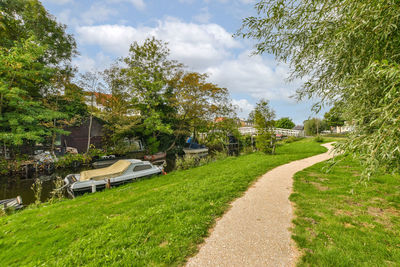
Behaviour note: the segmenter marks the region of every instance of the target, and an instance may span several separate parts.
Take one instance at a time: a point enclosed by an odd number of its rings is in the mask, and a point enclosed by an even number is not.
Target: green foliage
[[[9,164],[8,160],[4,159],[5,158],[0,158],[0,175],[4,175],[9,173]]]
[[[309,136],[318,134],[322,131],[327,129],[326,123],[322,120],[318,118],[314,118],[304,121],[304,126],[305,134]]]
[[[258,40],[255,53],[272,53],[278,60],[290,63],[292,67],[292,78],[306,78],[307,80],[297,94],[298,99],[317,96],[321,101],[319,108],[323,102],[341,104],[342,118],[352,124],[356,130],[341,144],[340,150],[349,154],[357,154],[362,162],[367,166],[366,171],[370,174],[381,167],[397,172],[400,170],[400,151],[398,147],[400,140],[400,132],[397,130],[400,122],[400,74],[400,56],[398,52],[400,47],[400,32],[397,27],[400,23],[400,6],[396,0],[381,0],[363,1],[359,0],[323,1],[262,0],[256,5],[258,16],[246,18],[238,35]]]
[[[55,177],[57,178],[53,180],[53,185],[54,189],[50,192],[50,196],[49,203],[53,203],[52,204],[63,199],[64,198],[64,194],[63,190],[61,190],[65,184],[63,179],[60,177]]]
[[[39,179],[35,179],[34,183],[32,184],[31,189],[33,191],[35,199],[35,201],[34,205],[38,206],[41,202],[41,195],[43,187],[42,185],[42,181]]]
[[[55,17],[48,13],[39,0],[2,0],[0,3],[1,16],[0,17],[0,25],[3,25],[3,29],[0,32],[0,47],[7,48],[11,48],[17,43],[23,43],[23,41],[32,37],[36,40],[36,44],[41,47],[45,47],[45,53],[41,56],[41,61],[47,64],[55,65],[61,63],[66,63],[77,53],[76,48],[76,43],[72,35],[65,32],[65,26],[57,22]]]
[[[282,143],[286,144],[298,141],[304,139],[300,137],[290,136],[282,140]]]
[[[178,157],[176,160],[176,169],[179,170],[185,170],[199,166],[199,158],[195,156],[187,156],[185,157]]]
[[[21,44],[16,44],[16,46],[10,49],[0,48],[0,140],[3,144],[12,145],[21,145],[25,142],[38,142],[42,141],[44,136],[52,134],[47,125],[55,119],[62,118],[66,115],[62,113],[50,110],[44,107],[40,100],[33,98],[25,88],[26,84],[39,86],[43,86],[48,83],[48,77],[53,71],[36,60],[44,54],[44,48],[36,45],[34,40],[30,39]],[[17,81],[13,77],[18,77]]]
[[[173,110],[168,106],[170,90],[164,90],[168,85],[168,80],[172,77],[170,76],[182,66],[175,61],[169,59],[169,50],[166,44],[154,38],[147,38],[142,46],[135,42],[131,45],[128,56],[123,59],[125,67],[121,68],[121,74],[123,78],[128,86],[130,92],[134,97],[131,101],[133,109],[140,111],[142,127],[137,127],[142,130],[141,134],[147,138],[151,137],[149,147],[149,152],[154,152],[158,151],[159,142],[156,138],[162,134],[172,134],[171,125],[169,121],[173,114]]]
[[[400,262],[400,255],[398,245],[400,241],[400,226],[399,219],[400,209],[399,205],[400,193],[398,189],[400,175],[384,175],[380,172],[372,176],[367,185],[360,181],[360,176],[363,171],[364,167],[360,165],[359,159],[350,157],[345,159],[341,158],[327,173],[325,169],[328,167],[326,162],[317,164],[296,174],[294,178],[294,192],[290,198],[295,205],[296,218],[293,222],[295,226],[293,230],[293,238],[303,253],[297,266],[397,266]]]
[[[275,143],[276,139],[273,130],[275,123],[274,121],[275,113],[269,106],[269,101],[265,100],[260,100],[257,105],[254,111],[254,119],[255,127],[257,130],[258,134],[256,138],[256,146],[259,151],[266,153],[273,153],[274,151]]]
[[[315,136],[313,140],[316,142],[321,143],[325,142],[324,141],[324,138],[322,136],[318,135],[316,137]]]
[[[275,122],[275,126],[276,128],[291,129],[296,126],[295,125],[294,122],[288,117],[284,117],[276,121]]]
[[[89,150],[89,152],[87,153],[90,158],[97,158],[107,155],[107,154],[104,150],[97,148],[92,144],[91,143]]]
[[[56,163],[56,167],[59,168],[65,168],[76,167],[77,165],[86,164],[91,163],[89,162],[93,159],[87,154],[66,154],[66,155],[58,159],[58,160]]]
[[[271,143],[272,137],[271,133],[265,132],[256,136],[256,146],[257,150],[262,152],[265,153],[270,153],[272,152],[272,148]]]
[[[61,98],[61,91],[67,91],[65,86],[60,87],[62,79],[67,80],[71,77],[73,70],[70,66],[70,58],[76,54],[76,45],[73,36],[65,33],[65,26],[56,22],[55,18],[48,13],[38,0],[5,0],[0,2],[0,23],[1,27],[0,36],[0,141],[3,145],[18,151],[21,145],[31,146],[39,142],[45,143],[50,139],[53,146],[56,134],[68,134],[62,129],[68,119],[72,118],[69,113],[65,111],[65,106]]]
[[[234,199],[241,196],[258,177],[276,166],[324,152],[327,150],[314,142],[306,140],[278,147],[276,156],[258,153],[237,157],[231,157],[189,170],[172,172],[164,176],[159,176],[93,194],[88,194],[72,200],[63,201],[33,209],[27,209],[10,216],[0,218],[0,231],[2,246],[0,253],[0,261],[4,266],[17,265],[44,265],[51,266],[92,265],[96,266],[111,265],[121,266],[134,264],[140,266],[182,266],[188,257],[196,253],[198,244],[202,242],[214,225],[217,218],[222,216]],[[109,255],[101,258],[97,255]],[[57,257],[51,256],[56,253]]]
[[[329,128],[330,127],[342,126],[344,125],[344,121],[342,112],[341,108],[340,103],[335,103],[335,104],[328,112],[324,114],[324,120]]]

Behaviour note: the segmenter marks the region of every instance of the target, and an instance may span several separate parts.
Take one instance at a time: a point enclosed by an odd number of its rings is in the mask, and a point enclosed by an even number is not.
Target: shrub
[[[91,159],[90,155],[84,154],[66,154],[66,155],[60,158],[56,163],[56,168],[64,168],[75,167],[78,165],[90,163]]]
[[[271,137],[272,139],[271,133],[267,132],[266,132],[259,134],[256,138],[256,146],[259,151],[265,153],[270,153],[272,152],[271,141]]]
[[[199,166],[199,158],[196,156],[186,156],[188,157],[183,157],[177,158],[176,163],[176,169],[179,170],[184,170]]]
[[[243,155],[249,154],[254,152],[253,149],[253,147],[249,146],[245,147],[244,146],[241,152],[242,156]]]
[[[314,139],[314,141],[320,143],[324,142],[324,141],[323,137],[322,137],[318,135],[318,137],[317,135]]]
[[[285,139],[281,141],[283,142],[281,143],[290,143],[298,141],[304,138],[299,137],[291,136],[290,136]]]

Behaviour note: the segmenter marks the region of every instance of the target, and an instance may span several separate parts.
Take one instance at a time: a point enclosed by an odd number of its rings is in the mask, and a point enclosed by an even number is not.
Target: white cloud
[[[76,29],[79,41],[84,44],[98,45],[117,56],[127,55],[130,44],[135,41],[140,43],[144,41],[146,37],[153,36],[169,43],[169,47],[171,51],[171,58],[175,59],[186,64],[195,70],[201,70],[207,68],[208,66],[217,64],[231,55],[230,49],[240,47],[240,43],[233,39],[232,35],[219,25],[215,24],[203,24],[185,23],[179,20],[172,18],[168,18],[163,21],[159,21],[158,25],[152,28],[148,27],[139,27],[135,28],[130,26],[116,25],[84,26]]]
[[[212,16],[211,15],[209,12],[207,6],[206,8],[202,8],[200,13],[193,17],[195,21],[199,22],[200,23],[205,24],[209,22]]]
[[[135,41],[142,43],[148,37],[152,36],[167,42],[171,52],[171,57],[187,65],[191,70],[208,73],[212,82],[229,89],[234,96],[245,95],[254,99],[266,98],[270,100],[282,100],[293,103],[294,101],[289,98],[300,84],[298,81],[287,85],[285,81],[289,73],[289,68],[285,65],[276,65],[275,59],[259,56],[249,56],[250,52],[246,51],[235,56],[235,49],[242,48],[244,44],[233,38],[231,34],[222,27],[216,24],[204,24],[186,23],[174,18],[166,18],[158,23],[155,27],[136,27],[120,25],[105,25],[76,27],[76,31],[80,45],[97,45],[104,51],[117,56],[127,56],[130,45]],[[80,64],[86,68],[94,64],[88,59],[82,58]],[[101,65],[100,61],[96,59],[96,65]],[[243,100],[240,104],[245,107]]]
[[[289,74],[289,68],[285,65],[276,65],[275,60],[264,58],[260,56],[249,56],[249,51],[240,54],[237,58],[223,61],[221,64],[209,67],[206,72],[210,74],[210,79],[221,86],[227,88],[233,93],[245,93],[256,99],[265,98],[271,100],[284,100],[294,102],[289,97],[294,94],[299,82],[295,82],[288,84],[285,81]]]
[[[95,3],[85,12],[80,15],[81,19],[80,23],[86,24],[90,25],[96,22],[100,22],[108,20],[112,15],[116,15],[117,11],[114,9],[98,3]]]
[[[238,100],[234,99],[232,100],[232,104],[238,107],[237,113],[240,118],[246,119],[248,118],[248,114],[253,110],[255,106],[252,104],[246,99],[242,99]]]
[[[144,0],[107,0],[107,2],[112,3],[116,3],[125,2],[130,3],[136,8],[139,10],[144,10],[146,6]]]
[[[105,55],[101,52],[100,52],[96,54],[95,59],[92,58],[85,55],[81,56],[79,56],[73,59],[72,64],[78,68],[80,72],[84,72],[91,71],[99,70],[99,71],[103,70],[107,67],[112,63],[112,59],[108,56]]]

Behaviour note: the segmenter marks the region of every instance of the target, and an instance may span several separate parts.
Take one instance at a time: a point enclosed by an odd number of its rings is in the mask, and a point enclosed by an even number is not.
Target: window
[[[152,167],[151,165],[145,164],[147,165],[143,165],[135,166],[133,170],[134,172],[141,171],[149,169],[153,168]]]

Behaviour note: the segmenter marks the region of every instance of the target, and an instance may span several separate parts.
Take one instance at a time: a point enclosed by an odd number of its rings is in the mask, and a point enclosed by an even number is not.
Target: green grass
[[[298,264],[300,266],[400,266],[400,175],[390,175],[378,174],[365,183],[360,183],[360,175],[362,168],[356,160],[346,159],[336,165],[328,174],[322,170],[326,163],[317,164],[303,171],[296,174],[293,193],[290,199],[296,204],[296,217],[294,221],[295,227],[293,231],[293,238],[304,253]]]
[[[181,265],[191,255],[197,251],[197,246],[208,234],[209,229],[214,225],[215,219],[221,216],[228,207],[230,202],[241,195],[257,177],[276,166],[295,160],[311,156],[327,150],[309,139],[281,146],[277,150],[277,154],[272,156],[258,153],[237,157],[232,157],[189,170],[173,172],[167,175],[141,181],[94,194],[89,194],[78,198],[36,208],[27,209],[7,217],[0,218],[0,261],[3,266],[39,265],[66,266],[84,265],[151,266]]]

